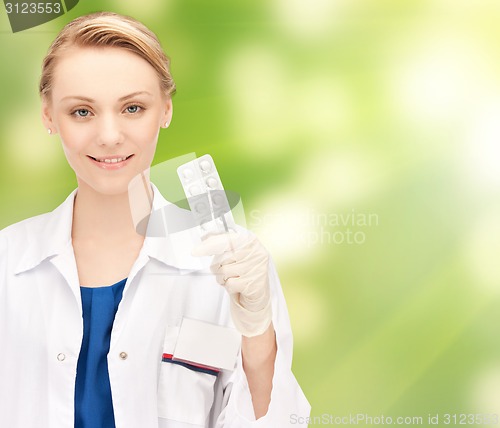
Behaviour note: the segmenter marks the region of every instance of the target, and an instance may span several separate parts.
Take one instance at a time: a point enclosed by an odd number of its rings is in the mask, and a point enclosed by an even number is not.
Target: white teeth
[[[102,160],[96,159],[98,162],[111,163],[115,163],[120,162],[126,160],[126,157],[122,157],[124,158],[120,158],[106,159]]]

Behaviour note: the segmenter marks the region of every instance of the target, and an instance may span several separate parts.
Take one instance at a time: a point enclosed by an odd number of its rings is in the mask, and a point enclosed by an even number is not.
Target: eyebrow
[[[118,99],[120,100],[117,101],[121,102],[139,95],[146,95],[151,97],[153,96],[150,92],[144,91],[139,91],[124,96]],[[96,102],[95,100],[84,96],[74,95],[70,95],[72,96],[67,96],[61,99],[61,101],[72,99],[80,100],[92,103]]]

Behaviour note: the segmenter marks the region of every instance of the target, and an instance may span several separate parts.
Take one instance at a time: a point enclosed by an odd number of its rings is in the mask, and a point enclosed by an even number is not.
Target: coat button
[[[120,359],[122,360],[126,360],[128,358],[128,354],[125,352],[121,352],[119,355]]]
[[[65,355],[64,353],[60,353],[57,355],[57,359],[60,361],[64,361],[65,359]]]

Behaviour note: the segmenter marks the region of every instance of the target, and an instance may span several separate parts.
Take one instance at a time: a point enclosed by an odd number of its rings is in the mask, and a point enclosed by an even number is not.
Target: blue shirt
[[[96,288],[80,287],[82,300],[84,333],[77,367],[75,397],[75,428],[115,428],[114,415],[107,360],[110,345],[111,333],[114,320],[127,278],[112,285]]]

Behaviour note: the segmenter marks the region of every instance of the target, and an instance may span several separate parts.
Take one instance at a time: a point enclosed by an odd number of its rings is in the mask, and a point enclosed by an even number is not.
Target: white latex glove
[[[192,250],[192,256],[214,256],[211,266],[211,270],[216,276],[217,282],[225,287],[230,296],[231,304],[231,313],[234,324],[241,334],[248,337],[259,335],[265,332],[271,323],[272,316],[268,269],[269,263],[269,254],[259,241],[254,235],[247,233],[230,232],[208,237]]]

